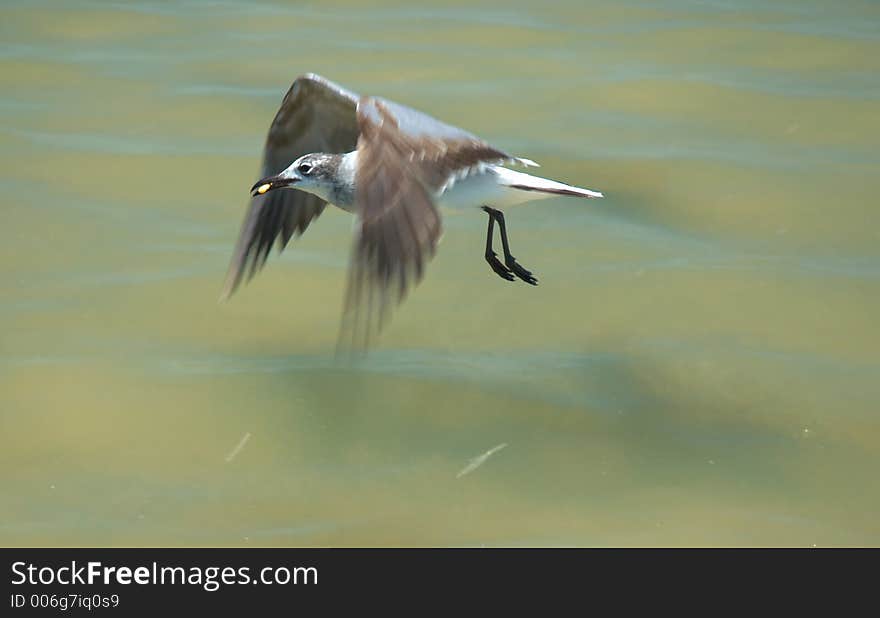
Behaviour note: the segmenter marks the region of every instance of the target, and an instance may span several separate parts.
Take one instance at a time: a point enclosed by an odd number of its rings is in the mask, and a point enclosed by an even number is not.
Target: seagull
[[[343,314],[343,331],[351,331],[352,341],[358,340],[357,330],[364,328],[364,346],[373,332],[379,332],[391,308],[402,301],[410,287],[421,280],[426,262],[434,255],[442,232],[441,209],[480,209],[489,216],[484,259],[501,279],[537,285],[538,279],[512,255],[503,210],[517,204],[554,196],[601,198],[604,194],[514,170],[506,166],[537,167],[531,160],[510,155],[465,130],[443,123],[421,112],[377,96],[361,96],[316,74],[298,76],[284,97],[270,127],[263,152],[261,178],[251,188],[251,199],[230,265],[221,300],[229,297],[245,279],[249,279],[263,266],[274,243],[282,251],[293,237],[303,233],[329,203],[356,216]],[[500,233],[503,262],[492,248],[496,223]]]

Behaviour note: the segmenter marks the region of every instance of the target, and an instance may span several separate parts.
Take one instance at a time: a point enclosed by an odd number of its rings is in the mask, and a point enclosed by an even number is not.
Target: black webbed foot
[[[533,273],[521,266],[512,255],[508,255],[505,259],[506,268],[522,280],[532,285],[536,286],[538,282],[537,278],[533,274]]]
[[[499,260],[494,252],[485,253],[485,258],[494,272],[500,276],[500,277],[509,281],[514,281],[516,276]]]

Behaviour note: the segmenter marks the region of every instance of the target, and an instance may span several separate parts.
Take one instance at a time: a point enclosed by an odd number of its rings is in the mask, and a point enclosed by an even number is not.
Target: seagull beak
[[[289,186],[295,183],[298,179],[294,178],[285,178],[277,175],[262,179],[255,183],[251,189],[251,195],[255,197],[266,193],[269,191]]]

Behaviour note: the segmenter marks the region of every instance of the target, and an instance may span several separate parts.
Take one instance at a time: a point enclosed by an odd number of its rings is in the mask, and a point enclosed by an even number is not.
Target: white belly
[[[462,209],[480,207],[484,205],[501,209],[533,200],[545,198],[550,196],[542,193],[515,189],[500,183],[501,176],[513,171],[495,166],[488,166],[485,172],[471,175],[453,184],[451,188],[436,197],[437,204],[442,208],[455,209]]]

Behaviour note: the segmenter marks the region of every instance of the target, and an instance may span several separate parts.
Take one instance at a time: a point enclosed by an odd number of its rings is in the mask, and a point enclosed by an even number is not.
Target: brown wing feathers
[[[441,219],[419,169],[410,162],[410,155],[415,151],[409,140],[388,116],[375,123],[362,112],[358,115],[360,134],[358,145],[358,168],[356,172],[355,205],[359,220],[351,256],[350,275],[344,310],[343,338],[349,329],[353,345],[367,345],[374,330],[378,330],[386,319],[392,303],[399,303],[404,297],[409,286],[421,278],[426,260],[433,256],[442,231]]]
[[[357,98],[351,93],[317,76],[307,75],[297,79],[288,91],[269,129],[264,150],[261,178],[279,173],[300,156],[313,152],[347,152],[354,149],[357,140],[356,109]],[[295,235],[303,233],[314,219],[320,215],[326,204],[321,198],[301,191],[283,190],[252,197],[230,265],[222,298],[230,296],[246,277],[250,278],[263,266],[274,243],[282,250]]]
[[[381,328],[392,306],[402,300],[410,286],[416,284],[423,275],[425,262],[433,256],[442,233],[441,217],[433,201],[434,194],[452,178],[483,164],[510,159],[508,155],[477,139],[442,139],[430,136],[413,136],[401,131],[395,118],[381,102],[365,97],[360,100],[358,116],[359,132],[355,203],[359,222],[352,253],[343,325],[354,345],[367,345],[373,332]],[[367,113],[372,107],[378,114]]]

